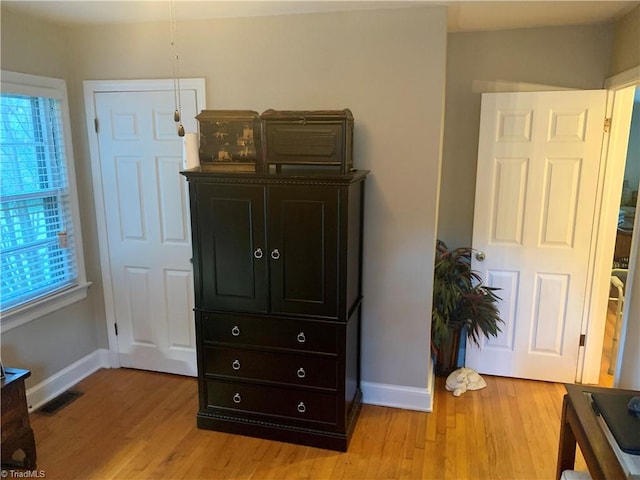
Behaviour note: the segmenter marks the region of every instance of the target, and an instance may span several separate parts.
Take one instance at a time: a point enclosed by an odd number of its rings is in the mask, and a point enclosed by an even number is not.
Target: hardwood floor
[[[554,476],[564,386],[557,384],[485,376],[488,388],[456,398],[444,390],[444,378],[437,379],[433,414],[368,405],[364,406],[348,452],[343,453],[197,429],[195,423],[197,407],[197,384],[193,378],[126,369],[100,370],[76,386],[85,394],[52,416],[33,413],[31,419],[37,442],[38,468],[50,479],[250,479],[254,480],[327,479],[550,479]],[[586,469],[580,458],[578,468]]]
[[[610,364],[612,351],[612,341],[616,319],[616,304],[614,301],[610,301],[608,307],[604,339],[603,344],[603,348],[599,378],[599,386],[613,388],[613,375],[608,372]]]

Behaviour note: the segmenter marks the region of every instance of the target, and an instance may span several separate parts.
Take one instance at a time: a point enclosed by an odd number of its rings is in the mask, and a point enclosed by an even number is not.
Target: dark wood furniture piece
[[[3,466],[24,468],[33,471],[36,467],[36,450],[34,433],[30,426],[29,415],[27,405],[24,380],[30,376],[30,371],[10,368],[5,368],[5,376],[1,382],[1,461]],[[24,459],[22,464],[17,464],[13,459],[13,455],[20,450],[24,451]]]
[[[361,405],[360,370],[361,267],[364,182],[367,171],[341,173],[335,169],[300,173],[228,173],[210,172],[205,165],[183,172],[189,183],[192,228],[199,394],[198,427],[338,450],[346,451]]]
[[[616,235],[616,239],[614,251],[614,268],[628,268],[631,248],[632,231],[625,231],[618,228]]]
[[[627,478],[620,463],[599,422],[596,414],[592,407],[589,394],[599,392],[611,392],[611,389],[574,384],[566,384],[567,393],[564,397],[563,404],[557,464],[556,479],[560,480],[563,470],[572,470],[575,460],[576,444],[580,446],[591,476],[595,480],[618,480]],[[627,390],[617,390],[621,393],[630,393],[635,395],[640,393]]]
[[[353,138],[354,120],[352,112],[348,109],[339,110],[303,111],[281,111],[270,109],[261,114],[263,137],[263,171],[268,172],[272,164],[276,167],[276,171],[280,172],[283,165],[331,165],[339,168],[341,173],[349,173],[353,168]]]

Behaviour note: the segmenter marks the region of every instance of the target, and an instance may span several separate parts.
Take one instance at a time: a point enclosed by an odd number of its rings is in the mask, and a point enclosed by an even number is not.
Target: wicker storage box
[[[353,149],[353,116],[350,110],[296,111],[278,111],[270,109],[264,112],[261,116],[263,128],[264,166],[267,170],[271,164],[278,168],[283,165],[306,165],[339,167],[342,173],[349,172],[353,167],[352,153]]]

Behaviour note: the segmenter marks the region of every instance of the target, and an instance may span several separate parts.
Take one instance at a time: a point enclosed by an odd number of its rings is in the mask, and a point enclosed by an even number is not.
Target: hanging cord
[[[181,121],[181,95],[179,73],[179,57],[176,46],[176,33],[177,29],[176,25],[175,4],[175,0],[171,0],[170,5],[170,29],[171,45],[173,60],[173,71],[174,93],[174,103],[175,107],[174,116],[174,120],[178,125],[177,133],[180,137],[184,137],[185,131]]]

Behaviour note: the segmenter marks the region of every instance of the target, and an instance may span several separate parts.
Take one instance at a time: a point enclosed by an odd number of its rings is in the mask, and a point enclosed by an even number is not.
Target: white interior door
[[[581,331],[586,305],[586,299],[606,103],[606,91],[565,91],[557,92],[484,94],[482,98],[473,236],[473,247],[485,253],[485,261],[473,258],[472,267],[482,275],[488,285],[501,288],[500,313],[505,322],[498,337],[482,341],[480,348],[468,345],[466,364],[480,373],[560,382],[575,382]]]
[[[93,97],[98,127],[97,137],[104,217],[104,234],[108,250],[110,294],[105,296],[117,327],[117,347],[120,366],[190,375],[197,375],[193,312],[194,303],[188,201],[186,181],[179,173],[182,168],[182,139],[178,136],[174,115],[175,105],[173,89],[159,89],[148,90],[95,91]],[[199,111],[196,90],[183,87],[181,98],[183,124],[187,132],[197,132],[195,116]]]

